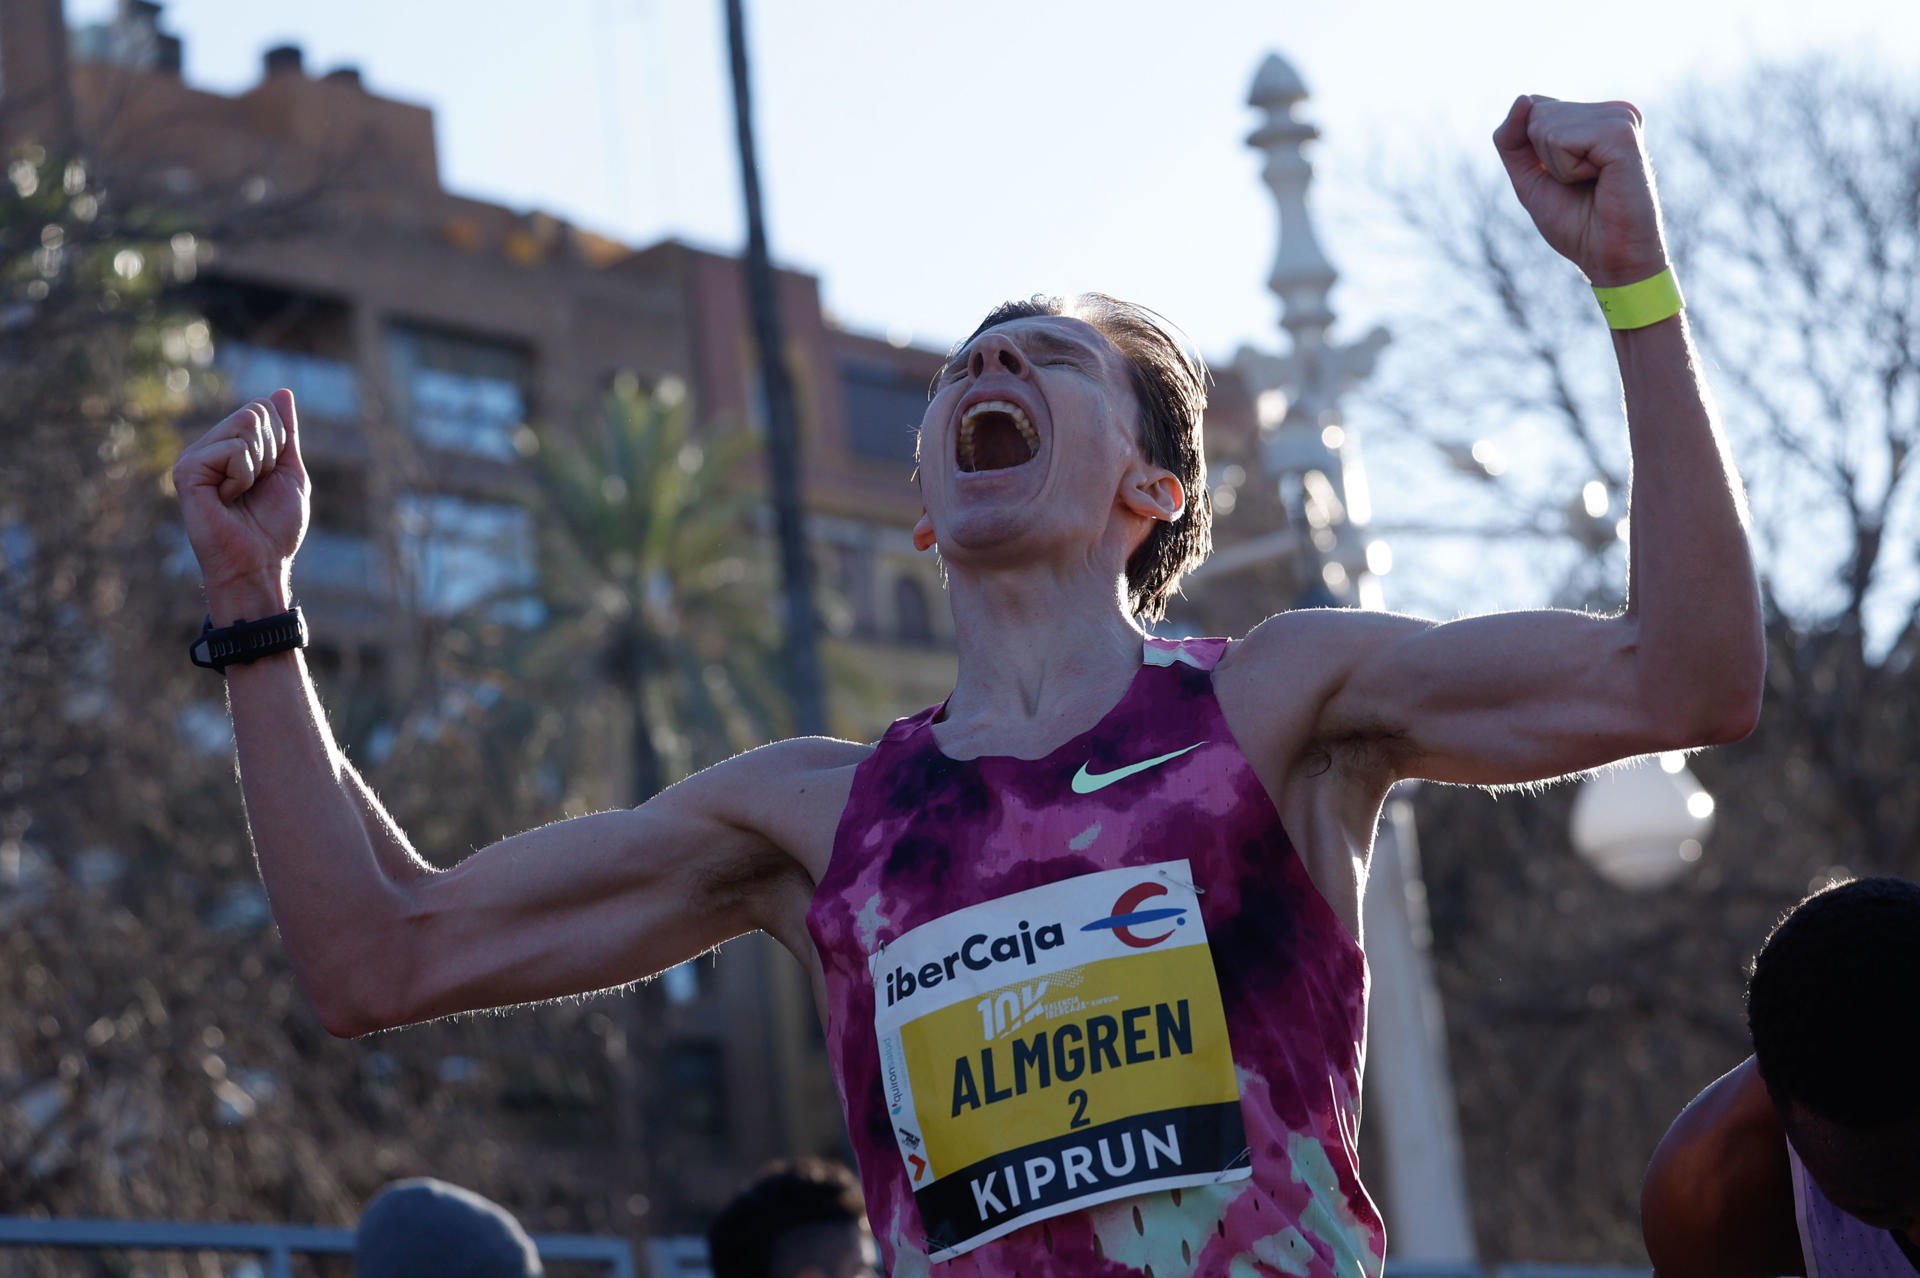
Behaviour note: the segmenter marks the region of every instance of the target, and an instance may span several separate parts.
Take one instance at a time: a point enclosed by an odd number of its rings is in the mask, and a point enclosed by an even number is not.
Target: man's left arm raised
[[[1746,534],[1744,496],[1703,386],[1682,313],[1615,333],[1632,457],[1627,605],[1616,617],[1547,610],[1494,614],[1438,624],[1385,614],[1342,615],[1337,632],[1305,616],[1275,618],[1250,636],[1240,659],[1260,662],[1262,647],[1323,646],[1335,665],[1310,730],[1313,744],[1338,750],[1343,742],[1369,742],[1386,775],[1485,785],[1538,781],[1637,754],[1729,742],[1748,735],[1757,720],[1766,665],[1761,606]],[[1668,268],[1638,112],[1624,103],[1576,104],[1522,97],[1494,136],[1518,195],[1546,239],[1601,288],[1637,283]]]

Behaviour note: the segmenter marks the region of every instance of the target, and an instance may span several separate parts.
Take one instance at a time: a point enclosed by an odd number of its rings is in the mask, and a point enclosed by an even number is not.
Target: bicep
[[[408,907],[402,929],[407,989],[401,992],[398,1021],[411,1022],[469,1010],[538,1001],[608,988],[652,975],[760,924],[757,898],[793,863],[764,834],[733,818],[713,798],[713,783],[672,788],[636,809],[579,817],[526,832],[491,845],[449,870],[418,876],[408,888]]]
[[[1324,707],[1318,732],[1328,740],[1373,739],[1384,742],[1398,776],[1474,785],[1515,784],[1549,779],[1673,744],[1643,693],[1638,680],[1635,625],[1629,620],[1558,610],[1533,610],[1472,617],[1441,624],[1383,615],[1352,646],[1349,670]]]

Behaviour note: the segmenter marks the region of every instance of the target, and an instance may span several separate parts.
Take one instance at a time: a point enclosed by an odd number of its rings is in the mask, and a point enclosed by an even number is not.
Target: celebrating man
[[[1739,490],[1697,379],[1635,109],[1521,97],[1494,136],[1517,193],[1544,237],[1594,284],[1616,339],[1634,467],[1629,605],[1616,617],[1541,610],[1434,623],[1338,609],[1279,614],[1238,640],[1147,640],[1141,630],[1211,545],[1201,435],[1204,369],[1151,312],[1098,295],[1003,305],[948,360],[921,423],[919,547],[939,549],[949,576],[960,672],[947,702],[894,725],[876,745],[798,738],[711,767],[640,805],[520,833],[439,872],[419,857],[334,742],[298,651],[299,626],[232,623],[283,613],[309,501],[291,395],[247,406],[186,451],[174,472],[217,629],[195,647],[226,670],[247,808],[274,914],[304,985],[329,1030],[346,1036],[465,1011],[605,989],[645,977],[754,927],[777,937],[811,973],[876,1233],[893,1274],[1024,1274],[1379,1274],[1385,1238],[1355,1166],[1366,989],[1359,908],[1372,832],[1386,790],[1404,776],[1484,786],[1541,780],[1634,754],[1738,739],[1754,724],[1765,660]]]

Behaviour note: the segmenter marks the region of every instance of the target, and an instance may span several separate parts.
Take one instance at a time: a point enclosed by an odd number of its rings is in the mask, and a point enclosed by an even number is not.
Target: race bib
[[[922,1217],[930,1259],[947,1260],[1027,1224],[1125,1196],[1248,1177],[1251,1172],[1224,1012],[1188,861],[1098,872],[960,909],[906,933],[871,958],[883,1085],[900,1152]]]

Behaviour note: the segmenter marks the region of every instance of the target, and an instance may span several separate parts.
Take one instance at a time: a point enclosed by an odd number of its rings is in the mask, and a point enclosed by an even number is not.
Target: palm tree
[[[782,693],[780,649],[768,550],[755,526],[757,487],[748,468],[759,441],[741,428],[693,433],[684,385],[666,378],[650,392],[624,373],[596,408],[570,428],[548,424],[523,435],[534,482],[527,498],[539,532],[538,598],[545,618],[527,629],[491,624],[499,599],[471,608],[466,624],[475,633],[507,637],[492,653],[511,674],[515,704],[566,713],[611,690],[626,712],[630,749],[628,803],[641,803],[675,779],[787,730],[791,716]],[[650,1091],[642,1071],[663,1058],[659,996],[651,990],[634,990],[614,1015],[626,1044],[614,1066],[619,1144],[628,1195],[666,1191],[664,1183],[649,1183],[653,1150],[650,1120],[670,1098]]]
[[[676,778],[772,736],[790,717],[780,688],[778,640],[766,553],[753,528],[755,490],[742,482],[742,468],[758,449],[758,440],[742,429],[694,439],[684,388],[671,378],[649,393],[624,376],[593,415],[571,433],[549,427],[536,432],[537,514],[543,526],[541,592],[550,618],[528,658],[527,672],[536,678],[578,675],[582,658],[627,701],[631,719],[631,802],[640,803]]]

